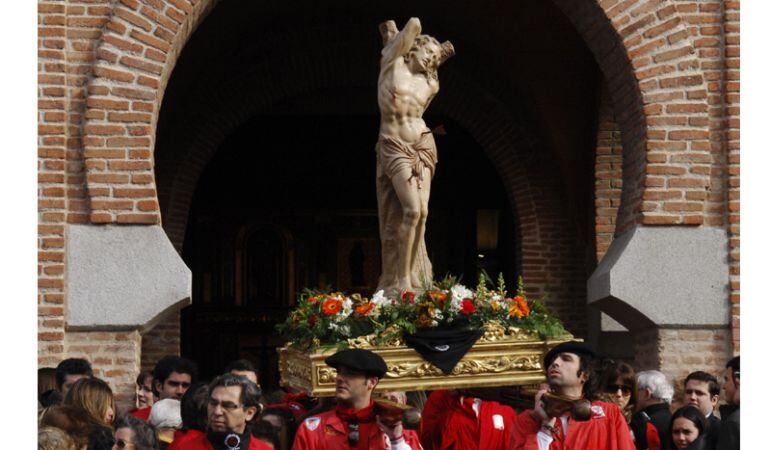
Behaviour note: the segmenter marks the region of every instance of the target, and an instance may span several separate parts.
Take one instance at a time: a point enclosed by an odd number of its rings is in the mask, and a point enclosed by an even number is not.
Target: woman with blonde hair
[[[110,450],[114,443],[114,439],[112,426],[115,416],[116,407],[112,391],[107,383],[97,378],[82,378],[75,383],[65,396],[63,404],[72,406],[86,411],[90,419],[91,427],[89,438],[88,450]]]

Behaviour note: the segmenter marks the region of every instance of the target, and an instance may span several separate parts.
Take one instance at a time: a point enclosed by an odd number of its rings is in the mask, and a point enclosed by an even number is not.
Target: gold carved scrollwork
[[[539,370],[541,367],[539,356],[535,355],[533,356],[505,357],[494,357],[463,360],[458,363],[451,372],[451,375],[473,375],[505,372],[511,370]],[[444,375],[442,371],[431,363],[423,361],[416,362],[406,362],[389,365],[387,376],[391,378],[417,377],[434,376],[440,376]]]
[[[336,383],[336,369],[329,367],[318,367],[318,380],[319,384]]]
[[[401,337],[401,334],[399,329],[395,327],[389,327],[383,331],[382,335],[386,336],[385,340],[375,334],[371,334],[349,339],[347,341],[350,348],[359,348],[368,349],[378,347],[380,348],[385,347],[401,347],[405,345]]]
[[[292,376],[298,377],[302,379],[310,379],[311,373],[310,366],[302,361],[298,361],[290,358],[281,358],[283,364],[283,370],[287,375]]]
[[[498,321],[495,320],[485,323],[484,328],[485,332],[478,342],[520,341],[535,341],[540,337],[535,333],[531,331],[516,327],[510,326],[506,328]]]

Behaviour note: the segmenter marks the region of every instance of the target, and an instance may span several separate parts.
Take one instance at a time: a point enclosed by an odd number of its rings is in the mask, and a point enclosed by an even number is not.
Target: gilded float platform
[[[366,336],[348,340],[349,348],[365,348],[376,352],[384,359],[388,367],[388,372],[378,385],[378,391],[410,391],[531,385],[545,381],[545,371],[543,367],[543,357],[555,345],[574,338],[570,335],[543,340],[535,333],[512,327],[505,329],[498,324],[490,324],[483,335],[460,361],[450,374],[445,374],[437,367],[423,359],[420,354],[397,339],[385,345],[373,345],[374,336]],[[302,390],[316,397],[334,396],[336,370],[326,365],[324,359],[337,351],[333,348],[306,352],[289,346],[279,349],[281,385]]]

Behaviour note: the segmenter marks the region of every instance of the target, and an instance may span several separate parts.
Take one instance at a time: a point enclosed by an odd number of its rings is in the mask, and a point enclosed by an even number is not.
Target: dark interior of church
[[[379,124],[376,96],[378,58],[381,45],[377,24],[391,18],[401,27],[410,16],[420,16],[425,32],[453,43],[458,53],[440,69],[441,90],[424,117],[429,127],[437,129],[438,163],[432,186],[426,241],[436,277],[451,272],[472,286],[482,268],[495,277],[501,271],[511,286],[520,272],[520,237],[516,203],[503,180],[509,175],[489,158],[489,150],[471,130],[471,106],[500,111],[520,142],[508,150],[521,160],[544,167],[558,183],[560,208],[585,251],[585,273],[593,268],[593,165],[601,75],[593,57],[566,17],[550,1],[420,2],[263,2],[224,0],[213,9],[184,48],[166,89],[158,124],[156,170],[164,227],[193,273],[193,305],[182,311],[182,353],[200,362],[202,375],[210,376],[229,361],[243,356],[259,363],[265,389],[277,388],[277,347],[283,343],[273,330],[303,287],[331,288],[371,296],[380,271],[374,150]]]

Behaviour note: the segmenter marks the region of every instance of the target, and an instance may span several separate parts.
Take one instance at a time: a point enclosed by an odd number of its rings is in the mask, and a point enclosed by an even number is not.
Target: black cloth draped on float
[[[439,368],[446,374],[450,374],[457,364],[483,334],[483,330],[432,330],[419,332],[412,334],[405,334],[404,338],[407,345],[415,350],[427,361]]]

